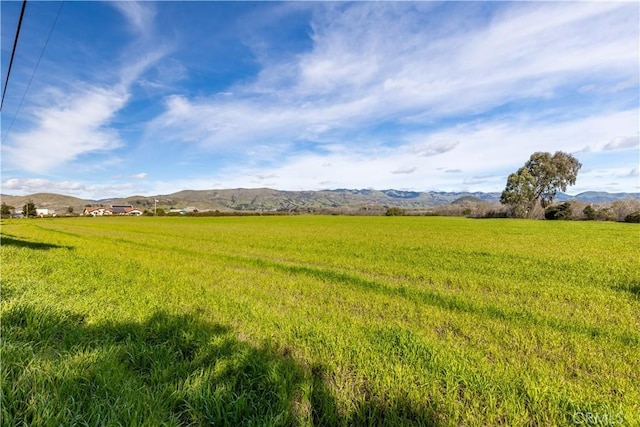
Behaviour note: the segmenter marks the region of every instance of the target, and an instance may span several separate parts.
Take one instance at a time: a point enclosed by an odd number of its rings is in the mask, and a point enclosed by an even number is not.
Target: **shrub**
[[[398,207],[392,207],[388,209],[387,210],[385,214],[387,216],[401,216],[405,215],[405,211],[402,209]]]
[[[499,210],[490,210],[485,213],[479,218],[509,218],[509,212],[505,210],[501,210],[497,209]]]
[[[548,207],[545,211],[545,219],[550,220],[570,220],[572,216],[572,208],[569,202],[561,203],[563,204]]]
[[[589,205],[584,208],[583,213],[585,216],[587,220],[596,220],[597,218],[597,211],[593,207]]]
[[[635,212],[625,216],[624,221],[630,223],[640,223],[640,211],[637,211]]]
[[[616,221],[617,217],[615,213],[611,208],[602,208],[597,211],[597,215],[596,219],[598,220],[605,221]]]
[[[545,219],[550,220],[554,220],[558,219],[557,216],[558,210],[557,206],[552,206],[545,209]]]
[[[595,208],[591,205],[585,207],[583,211],[584,216],[588,220],[613,221],[617,221],[617,215],[612,208],[608,207]]]

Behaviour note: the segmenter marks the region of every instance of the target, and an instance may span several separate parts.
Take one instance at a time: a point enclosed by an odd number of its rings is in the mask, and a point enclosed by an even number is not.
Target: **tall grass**
[[[572,425],[589,422],[630,425],[640,424],[640,230],[632,224],[495,220],[429,217],[301,217],[203,218],[88,218],[45,220],[11,220],[2,223],[2,424],[177,425]]]

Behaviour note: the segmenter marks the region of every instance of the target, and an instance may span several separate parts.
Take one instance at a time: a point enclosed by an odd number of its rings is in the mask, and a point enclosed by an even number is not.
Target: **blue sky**
[[[2,193],[54,192],[87,198],[166,194],[185,189],[244,188],[268,187],[283,190],[357,188],[458,191],[503,191],[507,175],[519,168],[534,151],[570,151],[584,164],[571,194],[587,190],[640,192],[639,94],[640,54],[640,5],[636,2],[281,2],[68,2],[28,2],[2,114]],[[2,78],[4,82],[21,3],[2,1]],[[52,34],[34,74],[48,34]]]

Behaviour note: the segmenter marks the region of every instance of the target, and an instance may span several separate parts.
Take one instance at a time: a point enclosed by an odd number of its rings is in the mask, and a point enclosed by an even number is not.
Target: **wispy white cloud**
[[[109,4],[118,10],[127,20],[132,30],[142,36],[147,37],[151,35],[154,29],[154,19],[156,14],[156,10],[153,4],[148,2],[126,1],[117,1],[113,2],[109,2]]]
[[[429,147],[433,144],[444,149],[452,144],[439,145],[441,141],[450,142],[459,141],[454,150],[444,152],[432,159],[442,167],[454,169],[462,169],[467,173],[480,173],[483,169],[492,170],[519,167],[528,159],[531,153],[538,151],[556,152],[559,148],[567,152],[572,152],[580,158],[582,149],[586,146],[595,147],[602,147],[602,142],[612,140],[612,135],[621,131],[632,133],[637,129],[637,111],[631,109],[623,111],[549,122],[539,122],[530,118],[528,114],[504,118],[498,117],[490,120],[476,121],[450,128],[410,136],[405,146],[408,153],[413,155],[422,146],[416,146],[412,141],[424,138],[427,142],[422,148]]]
[[[81,182],[65,181],[53,182],[49,180],[37,178],[25,179],[21,179],[11,178],[2,183],[3,190],[15,190],[30,193],[48,191],[71,191],[84,190],[87,186]]]
[[[160,63],[170,49],[153,25],[163,3],[111,3],[123,16],[134,38],[110,71],[100,83],[71,81],[68,87],[45,93],[39,104],[30,108],[32,127],[19,127],[2,146],[3,162],[14,168],[39,173],[59,169],[95,153],[122,152],[139,142],[118,128],[118,120],[142,104],[135,91],[164,95],[143,106],[149,116],[163,110],[145,125],[144,142],[160,159],[166,147],[181,155],[162,158],[168,164],[189,161],[193,176],[162,182],[135,178],[136,188],[166,193],[185,188],[268,186],[285,189],[342,187],[471,190],[500,190],[507,174],[523,164],[532,152],[564,150],[588,161],[578,179],[578,185],[590,189],[601,187],[603,170],[623,185],[634,185],[629,163],[604,166],[601,157],[613,158],[638,149],[637,91],[640,56],[636,3],[600,2],[493,2],[457,3],[413,2],[282,4],[267,8],[277,16],[290,16],[292,8],[308,8],[312,16],[303,50],[280,52],[270,38],[271,26],[263,23],[245,43],[255,51],[256,75],[222,84],[212,77],[215,88],[186,81],[191,71],[179,57]],[[152,166],[143,166],[146,159],[137,161],[134,170],[113,172],[128,180],[140,169],[155,177]],[[216,165],[203,172],[207,163]]]
[[[615,3],[547,4],[543,6],[517,3],[496,14],[487,22],[473,22],[474,32],[445,30],[440,26],[427,25],[410,9],[435,5],[410,4],[366,3],[345,5],[328,4],[318,12],[311,24],[313,48],[284,62],[265,63],[255,82],[234,86],[233,95],[193,98],[178,94],[167,99],[166,112],[149,125],[149,136],[154,140],[195,142],[208,147],[244,147],[257,143],[293,143],[305,139],[330,140],[353,129],[371,129],[383,120],[393,123],[428,123],[440,117],[486,111],[515,100],[549,99],[561,89],[583,81],[586,86],[597,77],[600,83],[603,76],[613,84],[637,80],[638,46],[636,24],[627,17],[634,6]]]
[[[613,139],[602,148],[605,150],[617,150],[635,148],[640,148],[640,135],[635,135],[633,136],[618,136]]]
[[[446,140],[434,140],[436,141],[429,142],[425,144],[414,144],[410,145],[408,149],[409,151],[418,155],[427,157],[434,156],[445,153],[454,149],[459,143],[458,141]]]
[[[630,169],[622,167],[598,167],[580,172],[579,179],[583,182],[577,183],[575,192],[592,190],[611,191],[640,192],[640,180],[638,180],[638,169],[634,167]]]
[[[15,130],[3,142],[2,151],[5,168],[46,175],[87,155],[99,153],[104,154],[126,146],[114,121],[119,113],[132,98],[132,86],[139,76],[166,54],[166,49],[161,47],[146,48],[139,52],[133,46],[140,40],[136,39],[127,50],[136,54],[104,71],[105,75],[115,77],[111,83],[105,83],[101,76],[96,81],[64,80],[51,79],[59,86],[48,86],[30,100],[30,104],[23,109],[26,123],[19,130]],[[153,26],[154,9],[150,5],[128,2],[112,2],[113,6],[120,11],[132,27],[141,33],[148,34]],[[88,169],[85,164],[79,169]]]
[[[30,130],[14,134],[2,148],[5,161],[28,172],[45,173],[60,165],[77,158],[85,153],[115,149],[121,146],[122,142],[117,132],[108,126],[114,114],[124,106],[129,96],[126,90],[118,87],[114,88],[87,87],[72,94],[55,93],[56,102],[48,106],[34,107],[32,114],[36,125]]]
[[[132,176],[132,178],[143,180],[147,178],[148,174],[144,172],[140,173],[139,173]]]
[[[44,192],[53,192],[72,195],[83,198],[96,199],[108,197],[114,197],[130,195],[130,192],[139,188],[130,183],[123,183],[115,184],[111,183],[97,184],[89,184],[84,182],[67,180],[59,181],[55,181],[39,178],[31,178],[23,179],[13,178],[5,181],[2,184],[3,191],[10,191],[20,194],[30,194]]]
[[[602,116],[595,116],[555,123],[533,124],[525,117],[478,122],[430,133],[410,135],[400,147],[377,146],[373,151],[367,146],[324,153],[305,153],[289,157],[284,161],[268,166],[235,165],[223,168],[208,179],[194,177],[194,182],[214,182],[227,188],[250,187],[258,183],[282,189],[363,188],[402,188],[420,191],[430,189],[439,190],[502,191],[508,174],[516,170],[536,151],[555,151],[560,140],[567,151],[574,151],[584,145],[602,146],[602,141],[610,140],[612,129],[632,129],[636,126],[635,111],[631,110]],[[578,176],[578,189],[602,189],[602,178],[585,168]],[[430,149],[432,141],[457,141],[455,148],[432,156],[415,155]],[[427,141],[417,150],[415,141],[422,140]],[[398,167],[390,170],[388,165],[411,165],[411,167]],[[629,188],[628,182],[621,180],[619,184]],[[610,172],[612,178],[622,173]]]
[[[404,168],[399,168],[392,171],[390,172],[393,174],[411,174],[415,172],[417,168],[418,167],[402,167]]]

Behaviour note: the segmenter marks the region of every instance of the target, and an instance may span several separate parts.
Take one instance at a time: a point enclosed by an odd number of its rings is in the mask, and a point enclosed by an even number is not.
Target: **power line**
[[[22,22],[26,6],[27,0],[24,0],[22,6],[18,24],[15,37],[11,56],[7,74],[4,88],[2,96],[2,100],[0,102],[0,112],[2,109],[3,103],[5,98],[7,87],[11,71],[18,40],[19,35]]]
[[[60,13],[64,4],[64,1],[62,1],[59,8],[52,26],[50,30],[37,62],[26,88],[24,92],[18,107],[6,132],[4,137],[6,139],[12,128],[16,118],[22,106],[30,87],[41,60],[43,56],[48,44],[52,34],[56,26]]]

